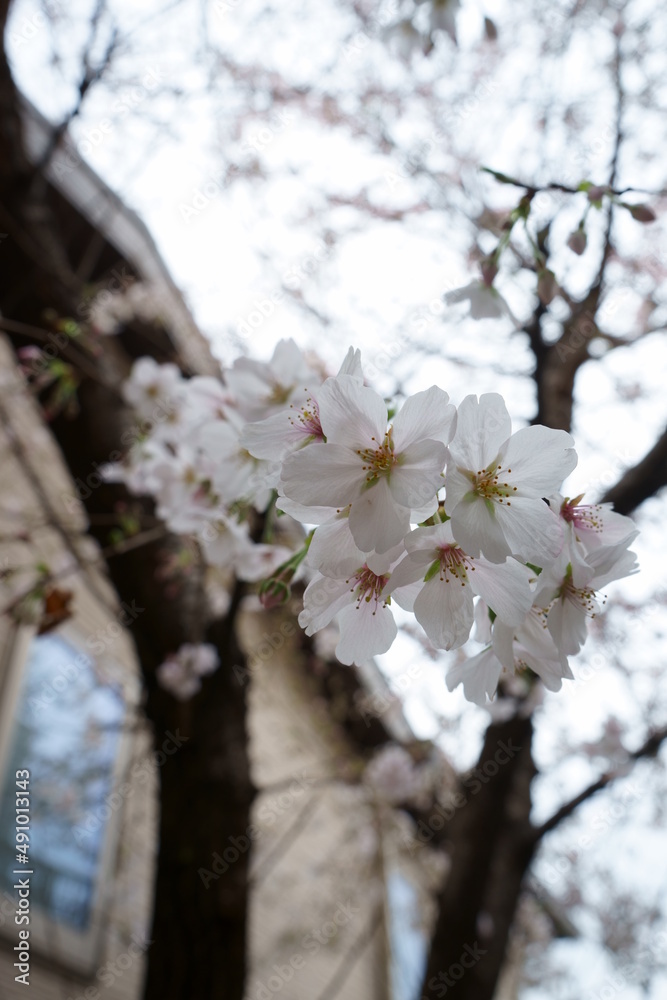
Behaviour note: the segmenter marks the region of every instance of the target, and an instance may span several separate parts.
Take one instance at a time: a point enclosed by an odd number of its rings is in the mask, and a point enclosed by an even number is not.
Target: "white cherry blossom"
[[[320,379],[307,362],[293,339],[278,342],[270,362],[264,362],[245,357],[237,359],[226,375],[226,383],[234,398],[240,415],[246,420],[255,421],[264,419],[283,407],[301,394],[304,387],[310,384],[319,384]]]
[[[390,590],[399,604],[413,613],[436,648],[456,649],[468,641],[474,618],[474,595],[480,595],[499,618],[511,625],[520,625],[533,603],[530,581],[534,578],[534,572],[511,558],[503,564],[493,564],[483,558],[474,558],[467,555],[454,539],[450,521],[433,527],[417,528],[406,537],[405,544],[408,554],[397,567],[392,577]],[[413,602],[400,588],[417,580],[422,581],[417,597]]]
[[[160,364],[150,357],[142,357],[135,362],[130,376],[123,385],[123,396],[127,403],[132,406],[139,416],[155,421],[157,412],[166,412],[182,404],[184,380],[179,368],[172,363]]]
[[[465,696],[481,705],[493,698],[501,676],[523,685],[532,671],[553,692],[571,675],[567,657],[579,651],[586,637],[588,618],[597,613],[606,583],[636,571],[635,557],[628,547],[638,532],[631,521],[605,506],[562,497],[557,490],[577,462],[570,435],[536,425],[512,433],[509,412],[498,393],[465,397],[457,412],[437,385],[410,397],[391,419],[386,401],[365,384],[359,351],[350,348],[337,375],[324,380],[324,364],[307,361],[293,341],[281,341],[269,363],[240,358],[222,381],[207,377],[184,378],[177,367],[140,358],[122,391],[138,417],[124,461],[102,472],[155,499],[157,511],[170,530],[197,540],[210,578],[260,581],[259,598],[266,608],[280,602],[296,573],[310,578],[299,621],[309,635],[340,630],[335,652],[341,662],[361,664],[389,649],[397,633],[390,601],[415,614],[433,646],[455,650],[467,641],[474,621],[483,650],[449,670],[447,686],[463,685]],[[185,645],[158,668],[158,681],[178,698],[190,698],[217,661],[204,647]],[[286,513],[279,539],[289,538],[294,549],[252,541],[247,518],[249,506],[266,513],[268,527],[277,528],[276,510]],[[449,300],[469,298],[474,316],[505,312],[496,292],[481,281],[449,295]],[[435,519],[444,487],[445,522]],[[317,527],[306,537],[296,521]],[[439,523],[410,529],[431,517]],[[279,489],[275,509],[268,503]]]
[[[637,572],[636,554],[626,548],[635,536],[633,532],[628,539],[615,546],[602,546],[589,553],[585,562],[578,562],[576,575],[571,558],[572,545],[565,547],[555,565],[544,572],[544,580],[540,579],[540,588],[535,598],[546,610],[548,628],[558,648],[568,656],[579,652],[587,637],[587,620],[599,614],[607,598],[598,593],[611,582]]]
[[[297,396],[284,408],[261,421],[248,422],[241,436],[241,443],[253,457],[274,461],[281,460],[289,453],[312,443],[320,443],[325,440],[320,420],[318,398],[320,387],[318,383],[314,388],[303,387],[301,396]],[[338,375],[348,375],[363,385],[363,372],[361,366],[360,352],[350,347]]]
[[[213,645],[206,643],[193,644],[186,643],[181,645],[177,652],[168,657],[158,668],[156,674],[159,684],[180,700],[187,700],[201,689],[201,678],[215,671],[219,665],[218,653]]]
[[[418,794],[423,783],[421,773],[410,755],[404,748],[393,743],[382,748],[373,758],[365,769],[364,779],[374,790],[376,794],[387,802],[395,805],[412,801]]]
[[[631,519],[614,512],[611,504],[601,504],[585,505],[580,504],[581,496],[570,500],[558,496],[552,499],[552,508],[558,510],[564,529],[565,544],[563,550],[565,557],[559,560],[560,570],[570,562],[572,581],[576,586],[585,586],[590,580],[590,566],[589,555],[601,548],[627,548],[637,535],[638,531]]]
[[[493,285],[486,284],[483,280],[476,280],[463,287],[450,291],[443,296],[446,303],[450,305],[468,301],[470,305],[470,317],[475,320],[486,319],[497,319],[509,317],[516,326],[517,322],[506,301]]]
[[[235,417],[211,422],[198,429],[195,438],[206,473],[221,501],[227,505],[239,500],[250,500],[258,511],[264,510],[269,502],[272,490],[278,477],[279,465],[258,460],[249,454],[240,442],[240,428]]]
[[[258,581],[269,575],[291,555],[291,551],[284,546],[256,543],[251,539],[247,522],[240,523],[221,510],[217,510],[214,518],[208,521],[198,532],[197,537],[207,565],[232,570],[239,579],[250,581]]]
[[[512,434],[509,414],[500,394],[490,393],[480,397],[467,396],[458,408],[456,433],[450,445],[446,479],[446,509],[451,518],[454,537],[470,556],[477,557],[480,553],[493,562],[502,562],[510,555],[541,566],[553,561],[563,547],[563,530],[557,515],[542,498],[554,492],[576,465],[577,459],[570,434],[538,425],[524,428]]]
[[[549,690],[556,691],[560,689],[563,678],[573,679],[567,659],[557,647],[547,628],[545,612],[538,607],[533,607],[518,628],[496,620],[493,625],[491,644],[477,654],[451,668],[446,677],[446,682],[450,691],[462,683],[466,699],[482,706],[495,695],[502,674],[510,677],[518,670],[528,668],[538,675]]]
[[[343,579],[328,577],[318,572],[306,589],[304,596],[304,609],[299,616],[299,623],[305,630],[307,635],[312,635],[325,627],[336,617],[340,630],[340,637],[335,653],[341,663],[361,665],[373,657],[387,651],[397,635],[397,627],[390,609],[387,588],[392,568],[405,551],[399,546],[383,555],[370,555]]]
[[[362,551],[385,552],[399,542],[409,529],[412,511],[421,509],[433,499],[430,511],[436,508],[435,496],[441,484],[446,452],[445,443],[449,438],[455,414],[446,394],[435,386],[408,399],[388,428],[387,406],[379,395],[350,376],[343,375],[328,379],[318,394],[320,421],[326,440],[326,446],[303,450],[289,455],[283,465],[280,493],[305,506],[327,506],[337,509],[350,505],[349,524],[355,542]]]

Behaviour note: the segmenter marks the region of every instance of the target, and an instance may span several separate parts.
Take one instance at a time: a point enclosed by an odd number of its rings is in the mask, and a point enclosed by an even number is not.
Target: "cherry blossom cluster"
[[[493,697],[502,674],[537,674],[551,691],[572,675],[567,661],[585,642],[588,619],[600,610],[599,592],[611,581],[636,571],[635,555],[627,549],[637,533],[633,523],[604,505],[588,505],[557,492],[578,461],[568,433],[535,425],[512,432],[510,415],[500,394],[465,397],[457,408],[437,385],[408,397],[397,410],[365,383],[359,351],[350,348],[338,374],[327,377],[320,361],[305,357],[292,340],[279,343],[269,363],[241,358],[225,373],[224,382],[208,377],[185,379],[176,367],[138,360],[124,390],[140,421],[126,462],[114,472],[134,490],[155,496],[159,514],[173,531],[196,536],[207,563],[229,569],[242,579],[259,582],[263,601],[268,607],[288,597],[290,580],[299,573],[308,580],[299,622],[309,636],[336,623],[340,632],[335,653],[343,664],[361,664],[389,649],[398,633],[394,607],[413,613],[433,646],[446,650],[460,649],[474,633],[484,649],[449,670],[448,687],[462,684],[466,698],[480,704]],[[296,521],[304,525],[296,551],[268,543],[275,527]],[[267,537],[257,540],[251,510],[263,513]]]
[[[216,649],[213,645],[204,643],[196,644],[187,643],[181,645],[177,652],[168,657],[157,669],[157,679],[161,686],[172,693],[178,700],[187,700],[201,689],[201,678],[215,671],[219,665],[219,661]]]

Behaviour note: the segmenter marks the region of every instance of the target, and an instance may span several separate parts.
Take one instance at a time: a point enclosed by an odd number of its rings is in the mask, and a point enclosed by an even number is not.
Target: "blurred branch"
[[[110,37],[99,63],[95,67],[91,64],[90,55],[95,43],[102,19],[106,11],[106,0],[97,0],[95,9],[91,17],[89,35],[84,50],[83,70],[78,87],[77,98],[74,106],[64,119],[53,130],[43,154],[36,166],[36,176],[43,174],[60,142],[74,120],[80,113],[87,94],[93,85],[101,79],[111,63],[118,44],[118,32],[116,28],[112,29]]]
[[[653,496],[661,489],[667,485],[667,430],[666,428],[653,447],[641,461],[627,471],[616,484],[605,493],[600,502],[613,503],[615,511],[623,514],[630,514],[642,503]]]
[[[598,792],[620,778],[627,776],[627,772],[624,770],[605,773],[576,796],[557,810],[551,817],[535,830],[535,840],[538,841],[572,815],[578,807]],[[655,757],[663,743],[667,738],[667,726],[652,733],[640,748],[628,755],[628,762],[635,762],[646,757]]]
[[[537,411],[533,423],[570,431],[573,417],[575,380],[580,368],[591,357],[589,349],[591,341],[601,334],[595,320],[602,296],[606,269],[613,250],[612,235],[614,204],[611,200],[608,205],[603,247],[596,276],[585,296],[577,302],[567,295],[563,295],[571,310],[570,316],[563,324],[561,335],[556,342],[549,345],[545,343],[542,331],[542,322],[547,310],[540,302],[531,320],[525,327],[535,359],[533,376],[537,389]],[[613,76],[616,93],[615,140],[610,166],[609,181],[604,190],[611,195],[623,194],[614,188],[623,136],[622,127],[625,99],[621,78],[621,56],[620,41],[617,37],[613,68]],[[527,186],[527,197],[533,197],[539,190],[559,190],[574,194],[586,190],[553,183],[542,187]],[[504,183],[515,183],[514,179],[486,168],[482,168]]]
[[[493,176],[497,181],[524,189],[528,194],[533,196],[541,192],[550,191],[558,191],[574,195],[584,193],[586,189],[581,186],[574,187],[556,182],[551,182],[541,185],[533,185],[488,167],[482,165],[481,170]],[[619,189],[605,185],[604,189],[605,193],[617,197],[630,193],[639,193],[659,197],[664,196],[667,192],[663,190],[653,190],[632,186]]]
[[[47,331],[33,325],[15,321],[3,316],[0,320],[0,329],[23,336],[30,341],[34,340],[49,344],[53,343],[53,331]],[[77,348],[74,344],[70,343],[59,349],[63,356],[67,358],[73,365],[89,378],[100,381],[100,374],[98,368],[91,363]]]

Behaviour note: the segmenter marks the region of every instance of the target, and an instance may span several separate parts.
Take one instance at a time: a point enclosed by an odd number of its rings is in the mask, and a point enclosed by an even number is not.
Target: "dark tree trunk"
[[[251,838],[249,834],[251,787],[247,756],[244,691],[230,667],[241,662],[230,623],[221,623],[207,635],[226,656],[221,668],[210,678],[188,714],[176,736],[188,735],[188,740],[160,770],[161,784],[160,856],[157,874],[152,937],[160,947],[150,962],[145,997],[149,1000],[235,1000],[243,996],[245,973],[248,877]],[[170,715],[154,712],[155,746],[159,753]]]
[[[432,940],[422,993],[427,998],[445,996],[444,990],[456,986],[456,1000],[492,1000],[503,964],[523,879],[532,858],[534,838],[530,821],[530,784],[535,771],[531,753],[532,719],[518,716],[501,723],[493,723],[487,730],[477,767],[463,778],[461,793],[467,800],[456,812],[447,831],[451,868],[438,901],[438,916]]]

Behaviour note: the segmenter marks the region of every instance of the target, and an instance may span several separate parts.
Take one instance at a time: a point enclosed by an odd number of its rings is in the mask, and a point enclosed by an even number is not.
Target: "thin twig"
[[[557,827],[560,823],[571,816],[582,803],[618,779],[626,776],[625,771],[612,771],[604,774],[572,799],[559,808],[552,816],[534,831],[534,839],[537,841]],[[640,748],[628,755],[628,762],[635,762],[643,758],[656,756],[662,744],[667,738],[667,726],[652,733]]]

